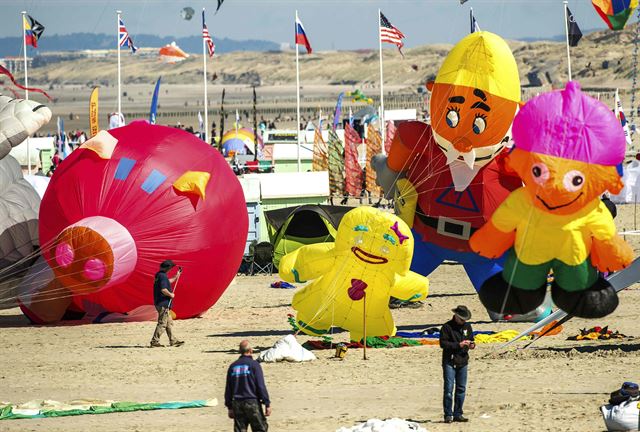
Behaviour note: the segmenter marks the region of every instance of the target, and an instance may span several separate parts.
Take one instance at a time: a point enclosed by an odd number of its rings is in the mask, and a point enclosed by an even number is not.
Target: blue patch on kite
[[[118,180],[126,180],[134,166],[136,161],[132,159],[122,158],[119,162],[115,173],[114,178]]]
[[[166,179],[168,177],[158,171],[154,169],[141,186],[142,190],[143,190],[149,194],[153,193]]]
[[[394,237],[387,233],[386,232],[383,236],[384,239],[389,242],[393,245],[396,245],[396,241]]]
[[[438,196],[435,202],[442,205],[476,213],[481,213],[473,197],[469,188],[468,188],[461,192],[456,192],[453,183],[449,187],[444,190],[441,195]]]
[[[621,163],[617,165],[616,164],[616,168],[618,173],[620,177],[623,177],[624,173],[623,168],[623,164]]]
[[[362,225],[358,225],[354,227],[354,231],[363,231],[368,232],[369,230],[367,226]]]

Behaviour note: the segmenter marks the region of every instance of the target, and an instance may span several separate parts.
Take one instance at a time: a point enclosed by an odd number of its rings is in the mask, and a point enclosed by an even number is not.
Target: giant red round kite
[[[44,196],[40,210],[40,236],[42,252],[55,278],[22,298],[22,309],[31,320],[37,322],[55,322],[72,312],[128,313],[139,307],[153,304],[153,278],[162,260],[171,259],[184,269],[172,308],[179,319],[199,316],[216,302],[236,274],[244,249],[248,228],[248,218],[241,186],[223,157],[204,142],[178,129],[135,122],[127,126],[100,133],[71,154],[58,168]]]

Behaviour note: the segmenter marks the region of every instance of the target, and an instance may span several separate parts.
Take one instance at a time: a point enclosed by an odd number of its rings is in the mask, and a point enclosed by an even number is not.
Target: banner
[[[353,197],[359,197],[361,193],[363,179],[361,166],[358,161],[358,146],[361,142],[360,136],[350,124],[347,124],[345,128],[345,147],[344,151],[345,179],[345,190],[347,194]]]
[[[156,83],[151,103],[150,112],[149,122],[152,124],[156,124],[156,123],[158,100],[159,89],[161,81],[161,77],[159,77]]]
[[[90,134],[90,138],[95,136],[99,130],[99,109],[98,105],[99,95],[99,87],[94,87],[90,95],[89,110]]]

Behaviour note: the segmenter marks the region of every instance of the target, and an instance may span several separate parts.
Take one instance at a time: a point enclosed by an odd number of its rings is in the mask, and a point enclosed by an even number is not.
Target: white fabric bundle
[[[427,430],[421,427],[416,423],[396,418],[385,420],[371,419],[364,423],[349,428],[343,427],[337,430],[336,432],[427,432]]]
[[[618,405],[605,405],[600,408],[608,431],[636,431],[640,430],[640,398],[636,397],[637,398],[632,398]]]
[[[273,347],[259,354],[258,361],[263,362],[276,362],[280,361],[301,362],[315,360],[316,356],[298,343],[294,335],[287,335],[287,336],[277,341]]]

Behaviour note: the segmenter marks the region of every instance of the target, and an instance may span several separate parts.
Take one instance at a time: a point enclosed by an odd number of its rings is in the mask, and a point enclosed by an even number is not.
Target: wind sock
[[[156,124],[157,111],[158,101],[158,97],[161,80],[161,77],[159,77],[156,83],[154,91],[152,98],[150,110],[150,115],[149,122],[152,124]]]
[[[98,105],[99,95],[99,87],[94,87],[90,96],[89,109],[90,131],[90,137],[94,136],[98,133],[99,129],[99,109]]]
[[[12,83],[17,87],[23,90],[25,90],[31,92],[37,92],[42,94],[46,97],[51,101],[53,101],[53,99],[43,90],[38,88],[30,87],[26,87],[18,83],[15,79],[11,72],[4,67],[0,65],[0,74],[2,74],[8,76]]]

